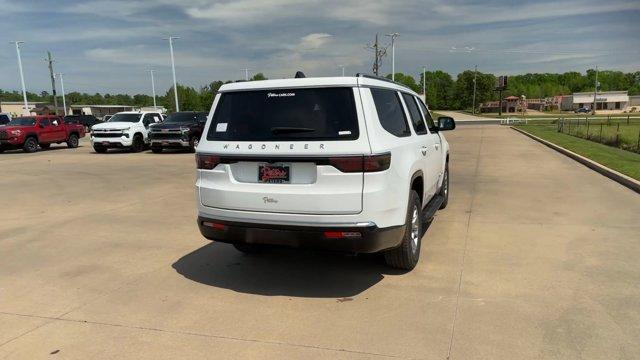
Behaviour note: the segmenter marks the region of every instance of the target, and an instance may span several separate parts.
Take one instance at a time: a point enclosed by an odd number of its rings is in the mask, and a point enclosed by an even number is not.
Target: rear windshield
[[[170,115],[166,118],[165,123],[186,123],[205,122],[206,120],[207,114],[203,112],[178,112]]]
[[[134,123],[139,121],[140,119],[140,114],[134,113],[118,113],[114,115],[107,121],[110,122],[130,122]]]
[[[359,132],[352,88],[317,88],[315,89],[279,89],[223,93],[214,113],[207,136],[208,140],[248,141],[311,140],[353,140],[358,138]]]

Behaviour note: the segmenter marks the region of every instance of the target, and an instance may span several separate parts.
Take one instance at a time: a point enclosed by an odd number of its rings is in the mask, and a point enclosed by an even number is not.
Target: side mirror
[[[39,128],[45,128],[44,124],[40,123],[38,125]]]
[[[438,118],[438,125],[439,131],[445,131],[454,130],[456,126],[455,124],[455,120],[451,117],[444,116]]]

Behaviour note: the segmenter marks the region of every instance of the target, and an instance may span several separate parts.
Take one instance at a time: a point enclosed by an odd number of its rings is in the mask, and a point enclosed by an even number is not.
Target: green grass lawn
[[[612,147],[584,139],[561,133],[556,132],[556,125],[552,124],[546,125],[540,124],[530,125],[518,125],[515,126],[525,131],[590,159],[635,179],[640,181],[640,154]]]

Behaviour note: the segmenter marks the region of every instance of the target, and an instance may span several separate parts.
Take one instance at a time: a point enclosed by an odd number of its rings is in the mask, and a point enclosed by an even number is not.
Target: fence
[[[557,120],[557,131],[569,135],[581,138],[626,150],[640,153],[640,119],[627,117],[586,118],[561,118]]]

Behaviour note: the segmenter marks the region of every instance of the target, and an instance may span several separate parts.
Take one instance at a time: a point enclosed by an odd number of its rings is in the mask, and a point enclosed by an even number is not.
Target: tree
[[[418,84],[416,84],[415,80],[412,76],[403,74],[404,73],[395,73],[395,81],[404,85],[408,87],[412,90],[416,92],[422,92],[419,88]],[[385,77],[390,80],[392,79],[392,74],[389,74]]]
[[[256,74],[249,80],[253,81],[262,80],[267,80],[263,73],[260,72]]]
[[[470,109],[473,104],[474,83],[473,85],[474,74],[474,70],[467,70],[457,76],[455,84],[454,100],[449,104],[458,109]],[[475,102],[476,106],[483,102],[489,101],[498,98],[494,92],[496,77],[492,74],[487,74],[479,72],[478,71],[476,81],[476,93]]]
[[[442,71],[439,70],[434,72],[426,72],[426,102],[431,109],[439,109],[444,110],[452,108],[451,104],[454,94],[453,95],[454,87],[454,83],[450,75]],[[423,74],[420,74],[420,93],[424,82]]]

